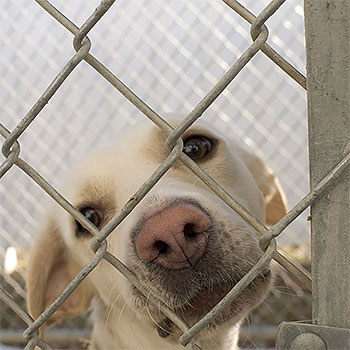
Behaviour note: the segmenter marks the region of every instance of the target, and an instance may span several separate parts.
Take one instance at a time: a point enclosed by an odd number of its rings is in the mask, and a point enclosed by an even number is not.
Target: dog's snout
[[[162,210],[149,217],[144,223],[139,233],[136,237],[135,242],[136,251],[141,261],[146,262],[156,262],[165,268],[170,269],[179,269],[192,266],[204,253],[207,245],[208,235],[208,231],[211,225],[211,222],[207,214],[203,212],[200,208],[191,204],[177,204]]]

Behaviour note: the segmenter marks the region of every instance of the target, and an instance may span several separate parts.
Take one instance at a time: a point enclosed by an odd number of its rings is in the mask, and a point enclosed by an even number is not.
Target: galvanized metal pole
[[[346,152],[350,151],[350,58],[349,54],[350,48],[350,0],[305,0],[305,17],[306,37],[308,106],[310,178],[312,188],[344,157]],[[311,207],[312,226],[312,266],[313,318],[314,324],[345,328],[350,328],[350,169],[348,168],[329,191],[318,198]]]
[[[305,13],[307,74],[310,175],[311,186],[313,189],[350,150],[350,36],[350,0],[305,0]],[[333,185],[317,198],[311,207],[312,251],[312,273],[313,319],[312,324],[293,322],[280,324],[276,345],[278,350],[350,350],[350,168],[348,166]]]

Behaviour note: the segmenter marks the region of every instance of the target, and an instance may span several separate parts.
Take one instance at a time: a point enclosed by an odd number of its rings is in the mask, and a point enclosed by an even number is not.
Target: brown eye
[[[87,207],[80,210],[80,212],[90,221],[97,227],[99,227],[100,223],[101,223],[102,215],[100,211],[96,209],[89,207]],[[90,236],[91,234],[78,222],[76,222],[77,227],[76,231],[76,235],[77,237]]]
[[[194,160],[198,160],[203,158],[204,157],[210,152],[212,147],[212,143],[208,138],[201,136],[192,136],[185,140],[184,139],[184,143],[183,152],[187,155]]]

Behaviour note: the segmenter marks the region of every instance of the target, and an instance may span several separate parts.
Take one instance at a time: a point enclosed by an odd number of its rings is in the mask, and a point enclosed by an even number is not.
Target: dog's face
[[[195,175],[178,160],[174,165],[132,212],[107,238],[108,251],[120,259],[134,272],[145,289],[177,312],[189,325],[193,325],[224,297],[229,290],[249,271],[262,255],[255,230],[221,200]],[[64,195],[90,220],[101,229],[123,206],[155,170],[168,154],[163,133],[155,127],[143,127],[132,132],[114,147],[94,154],[76,168],[68,181]],[[206,127],[196,126],[189,129],[183,136],[185,153],[190,157],[246,209],[261,222],[274,223],[286,212],[284,200],[277,181],[262,161],[238,145]],[[64,211],[58,207],[50,217],[45,228],[38,237],[30,263],[28,283],[30,312],[36,317],[52,301],[92,255],[90,247],[92,235]],[[159,312],[132,284],[107,262],[102,261],[92,273],[55,314],[51,320],[78,314],[85,310],[91,298],[95,295],[106,308],[107,318],[117,309],[124,305],[136,311],[145,322],[155,322],[163,328],[159,335],[178,334],[176,327]],[[211,336],[216,330],[239,322],[251,309],[262,301],[268,291],[271,279],[270,271],[266,270],[250,284],[244,292],[212,322],[202,336]],[[49,254],[44,265],[41,260]]]

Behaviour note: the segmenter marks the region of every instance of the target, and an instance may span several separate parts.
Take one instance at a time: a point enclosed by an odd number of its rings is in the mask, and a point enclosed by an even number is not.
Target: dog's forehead
[[[106,191],[116,190],[115,186],[119,187],[122,183],[134,191],[132,182],[145,181],[167,157],[169,152],[165,142],[167,136],[161,129],[154,125],[142,124],[134,127],[124,134],[119,136],[119,140],[109,147],[95,151],[85,157],[73,170],[69,177],[65,187],[72,197],[89,197],[90,194],[98,193],[103,187]],[[221,148],[222,153],[229,148],[231,161],[235,161],[239,162],[240,152],[235,151],[241,147],[233,140],[229,140],[219,132],[202,121],[190,127],[182,136],[184,140],[189,137],[195,135],[200,135],[219,141],[221,145],[227,145]],[[226,159],[228,155],[218,154],[215,157]],[[175,121],[170,124],[174,127],[179,123]]]
[[[141,124],[130,129],[122,135],[119,136],[117,141],[110,146],[106,148],[98,150],[88,155],[80,163],[77,168],[93,169],[98,170],[99,167],[102,173],[106,173],[106,165],[109,169],[111,165],[123,165],[129,160],[142,158],[146,161],[155,157],[164,160],[163,154],[168,155],[169,151],[165,145],[167,136],[158,126],[141,123]],[[226,137],[220,132],[205,122],[201,121],[190,127],[182,136],[184,140],[193,135],[198,135],[205,136],[209,138],[214,138],[219,141],[229,143],[231,149],[235,150],[241,148],[236,141],[231,139],[228,141]],[[170,124],[175,127],[179,121],[174,121]]]
[[[165,143],[167,136],[167,134],[157,126],[153,124],[152,125],[141,123],[141,124],[129,130],[120,141],[121,144],[126,144],[130,143],[130,141],[138,147],[144,147],[148,143],[153,144],[158,144],[165,147]],[[182,138],[185,139],[192,135],[200,135],[225,139],[225,136],[218,130],[217,130],[207,122],[201,120],[197,122],[191,126],[183,133]],[[170,124],[174,129],[180,124],[180,120],[171,120]]]
[[[155,125],[141,125],[132,129],[119,143],[120,146],[125,154],[135,151],[144,152],[147,159],[147,155],[151,157],[161,151],[167,155],[169,154],[169,150],[166,145],[167,134],[165,132]],[[222,143],[227,143],[234,150],[240,147],[237,141],[233,139],[228,140],[227,136],[205,121],[200,120],[186,130],[182,135],[182,139],[185,140],[191,136],[197,135],[204,136],[210,139],[214,139],[219,141]],[[180,120],[176,119],[172,119],[169,124],[174,128],[180,124]]]

